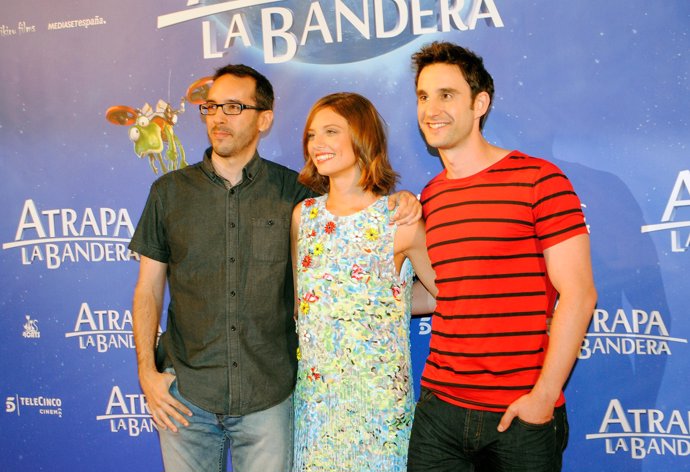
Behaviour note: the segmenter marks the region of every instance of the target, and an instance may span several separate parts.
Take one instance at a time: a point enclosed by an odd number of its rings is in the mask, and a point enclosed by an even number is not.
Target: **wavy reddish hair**
[[[361,176],[359,184],[365,191],[370,191],[378,195],[386,195],[392,192],[398,179],[398,175],[393,169],[388,158],[387,145],[387,140],[384,121],[372,103],[366,98],[359,94],[348,92],[341,92],[328,95],[318,100],[312,107],[307,117],[303,133],[303,152],[305,164],[299,175],[299,182],[317,192],[323,194],[329,192],[329,181],[328,177],[320,175],[308,154],[308,131],[316,114],[321,110],[329,108],[342,117],[347,121],[353,149],[361,170]]]

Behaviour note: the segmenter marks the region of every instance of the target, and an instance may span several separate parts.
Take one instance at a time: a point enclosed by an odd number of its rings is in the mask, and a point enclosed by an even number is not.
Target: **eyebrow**
[[[325,124],[320,127],[321,129],[331,127],[335,127],[341,129],[342,129],[346,128],[341,125],[335,123],[331,123],[329,124]],[[312,130],[316,128],[312,126],[307,130]]]
[[[436,92],[441,94],[448,93],[460,93],[458,89],[450,87],[443,87],[435,90]],[[427,94],[428,95],[429,93],[422,89],[417,89],[417,95],[423,94]]]
[[[243,103],[239,100],[235,99],[229,99],[222,101],[218,101],[210,98],[206,100],[206,103],[224,104],[229,103]]]

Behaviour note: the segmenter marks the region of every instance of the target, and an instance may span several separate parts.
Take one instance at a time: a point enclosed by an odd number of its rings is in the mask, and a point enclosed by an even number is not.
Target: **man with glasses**
[[[295,381],[297,342],[293,317],[293,285],[289,246],[290,218],[294,205],[313,194],[297,182],[297,172],[259,157],[257,149],[261,133],[269,129],[273,120],[273,89],[267,78],[246,65],[229,65],[217,70],[205,104],[200,105],[211,145],[200,162],[161,177],[152,185],[147,202],[129,247],[141,255],[140,269],[133,302],[133,327],[140,383],[159,433],[165,469],[176,472],[224,471],[228,444],[235,472],[274,472],[290,470],[292,457],[292,393]],[[418,220],[421,208],[412,194],[405,191],[398,212],[398,225]],[[167,278],[170,297],[167,315],[167,328],[155,347]]]

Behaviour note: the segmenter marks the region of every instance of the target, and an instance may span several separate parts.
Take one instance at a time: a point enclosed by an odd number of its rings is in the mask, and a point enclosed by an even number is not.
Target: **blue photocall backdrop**
[[[481,54],[496,83],[496,95],[484,134],[495,144],[552,160],[568,174],[581,198],[591,233],[593,265],[600,299],[566,392],[571,428],[564,466],[565,471],[690,471],[690,400],[687,393],[690,353],[690,263],[690,4],[686,1],[601,0],[559,1],[535,0],[240,0],[221,2],[185,0],[26,2],[5,2],[0,13],[0,241],[0,358],[2,362],[0,430],[2,471],[162,471],[156,433],[138,384],[131,326],[131,297],[139,263],[126,248],[153,179],[183,162],[198,162],[208,142],[195,105],[201,80],[226,63],[246,63],[265,73],[276,88],[275,124],[259,145],[263,156],[297,170],[301,168],[301,132],[308,109],[320,96],[337,91],[356,91],[372,99],[388,124],[392,162],[402,178],[399,187],[417,193],[442,167],[425,146],[417,128],[411,54],[433,40],[455,41]],[[416,390],[428,346],[430,320],[424,316],[411,322]],[[135,127],[161,145],[135,149],[129,137]]]

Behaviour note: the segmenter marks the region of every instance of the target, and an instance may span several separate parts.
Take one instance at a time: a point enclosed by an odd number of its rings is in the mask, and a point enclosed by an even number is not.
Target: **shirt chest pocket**
[[[255,260],[269,262],[279,262],[286,261],[289,255],[290,223],[289,218],[283,218],[279,217],[273,218],[252,218],[252,233],[251,237],[252,255]]]

